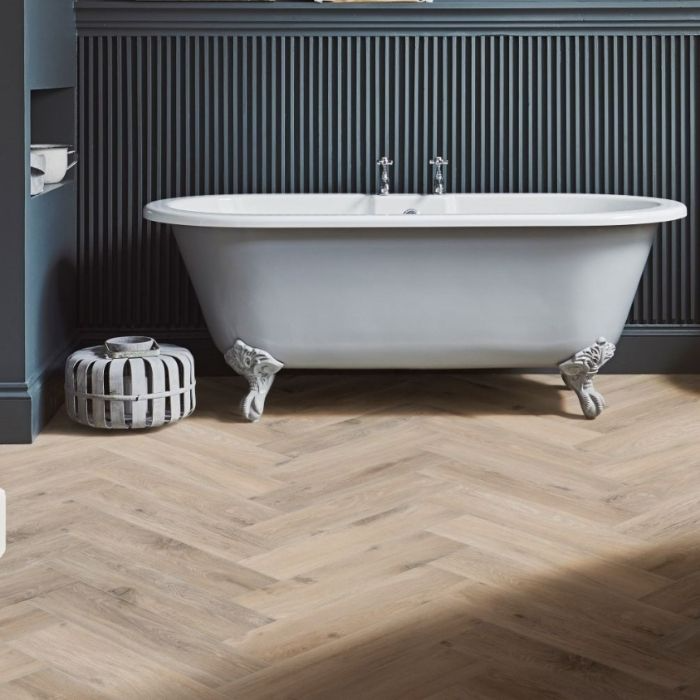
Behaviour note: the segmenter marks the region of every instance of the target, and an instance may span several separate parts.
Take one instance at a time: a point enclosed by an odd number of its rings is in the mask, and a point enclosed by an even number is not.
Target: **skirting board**
[[[28,444],[33,441],[32,420],[32,401],[27,386],[23,384],[12,385],[3,383],[0,387],[0,444]]]
[[[700,328],[692,327],[659,328],[653,327],[634,327],[626,329],[619,343],[616,355],[604,368],[602,372],[633,374],[660,373],[665,374],[700,374]]]
[[[629,374],[700,374],[700,327],[689,327],[649,326],[645,327],[631,326],[626,329],[619,343],[615,358],[606,365],[602,372]],[[194,355],[196,373],[200,376],[224,376],[232,374],[206,331],[195,330],[174,332],[130,329],[127,333],[153,336],[157,341],[179,344],[190,350]],[[92,332],[84,334],[81,346],[101,344],[107,338],[125,334],[125,330],[112,329],[96,334]]]
[[[63,382],[63,373],[56,369],[33,382],[31,386],[24,384],[8,384],[0,385],[0,444],[31,444],[41,430],[62,405],[64,401]]]
[[[8,383],[0,384],[0,444],[31,444],[41,430],[64,403],[63,377],[63,365],[74,344],[69,347],[65,348],[53,358],[46,368],[27,383]]]

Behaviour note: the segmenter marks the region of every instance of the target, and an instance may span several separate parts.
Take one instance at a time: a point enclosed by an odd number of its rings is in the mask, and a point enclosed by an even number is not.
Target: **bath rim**
[[[423,195],[415,194],[368,195],[362,194],[283,194],[266,194],[210,195],[164,199],[145,205],[144,216],[149,220],[164,224],[213,228],[326,228],[330,225],[335,228],[374,228],[378,225],[390,228],[497,228],[621,226],[660,223],[684,218],[688,214],[685,204],[671,200],[627,195],[511,193]],[[263,204],[266,198],[275,198],[274,206],[279,207],[281,198],[288,198],[298,202],[309,198],[310,212],[300,212],[256,213],[201,210],[208,205],[237,201]],[[538,199],[550,206],[567,198],[580,202],[601,202],[609,205],[620,204],[619,208],[578,212],[557,211],[532,213],[503,210],[506,203],[532,205]],[[408,203],[420,202],[431,204],[437,200],[446,208],[450,203],[467,206],[473,203],[484,203],[498,198],[500,206],[495,213],[472,213],[468,211],[423,213],[409,219],[402,214]],[[339,212],[316,214],[311,208],[314,200],[318,200],[330,203],[332,199],[351,202],[353,198],[374,203],[380,212],[347,213]],[[396,213],[382,213],[381,207],[396,203]],[[419,212],[425,207],[415,206]],[[632,203],[640,206],[631,209]]]

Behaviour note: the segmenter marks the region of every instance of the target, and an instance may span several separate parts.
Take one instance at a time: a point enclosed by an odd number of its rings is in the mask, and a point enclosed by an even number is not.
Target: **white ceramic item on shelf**
[[[30,180],[30,195],[33,196],[40,194],[44,191],[45,185],[45,174],[43,170],[35,167],[31,167]]]
[[[32,152],[30,155],[30,194],[33,196],[40,194],[44,191],[45,183],[45,179],[46,159],[44,155]]]
[[[77,158],[71,163],[68,162],[68,156],[76,153],[69,145],[53,144],[32,144],[31,149],[32,155],[41,155],[45,157],[45,185],[57,184],[63,181],[68,171],[78,163]]]

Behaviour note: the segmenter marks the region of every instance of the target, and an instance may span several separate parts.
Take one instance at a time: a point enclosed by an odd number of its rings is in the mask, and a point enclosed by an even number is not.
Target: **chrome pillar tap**
[[[382,156],[376,163],[381,169],[381,187],[379,193],[381,195],[388,195],[390,192],[390,177],[388,168],[394,164],[393,160],[389,160],[387,156]]]
[[[433,184],[433,190],[434,194],[440,195],[444,194],[444,181],[443,166],[449,165],[449,161],[442,158],[442,156],[436,156],[428,162],[433,168],[433,174],[432,178]]]

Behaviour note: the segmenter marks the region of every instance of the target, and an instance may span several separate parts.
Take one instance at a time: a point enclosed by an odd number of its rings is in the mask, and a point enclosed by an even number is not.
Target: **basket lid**
[[[127,358],[132,358],[156,356],[160,354],[160,348],[157,342],[152,338],[145,336],[124,336],[108,339],[105,343],[105,348],[108,355],[114,359]]]

